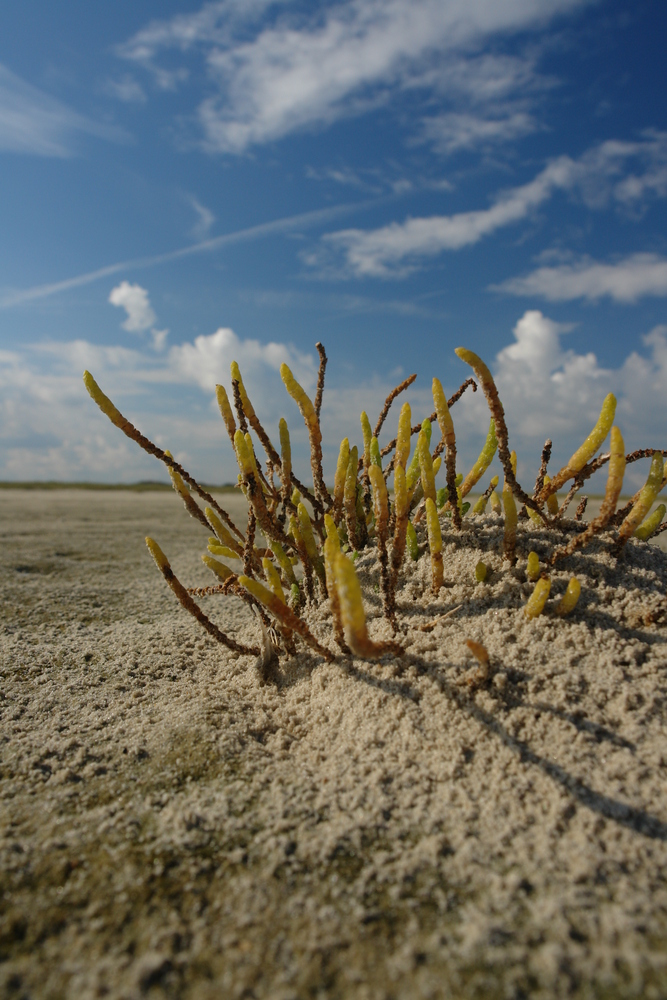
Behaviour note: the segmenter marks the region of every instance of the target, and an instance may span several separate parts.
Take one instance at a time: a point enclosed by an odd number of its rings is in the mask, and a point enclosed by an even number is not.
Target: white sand
[[[143,546],[145,533],[158,539],[184,583],[197,586],[211,581],[199,558],[207,537],[171,493],[0,492],[2,894],[1,997],[367,998],[464,997],[663,997],[667,995],[666,555],[655,546],[632,543],[619,563],[599,549],[562,562],[552,588],[558,597],[575,570],[583,583],[581,605],[570,619],[526,620],[521,608],[529,589],[521,570],[503,571],[497,521],[446,545],[445,586],[436,600],[428,592],[428,557],[408,566],[398,605],[408,625],[406,656],[373,664],[342,658],[330,665],[304,651],[281,667],[275,684],[261,684],[251,658],[232,656],[205,635],[175,602]],[[200,601],[208,614],[238,639],[257,642],[257,626],[238,600],[214,597]],[[491,653],[494,681],[476,690],[464,683],[476,670],[465,641],[483,642]],[[370,589],[371,634],[385,635],[378,595]],[[428,634],[414,628],[460,604],[463,608]],[[474,584],[473,566],[483,556],[494,571],[487,585]],[[317,635],[327,642],[326,603],[312,619]],[[373,557],[362,554],[358,564],[362,577]]]

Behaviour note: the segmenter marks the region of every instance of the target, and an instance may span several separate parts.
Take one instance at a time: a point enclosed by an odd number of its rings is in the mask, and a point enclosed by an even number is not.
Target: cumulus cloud
[[[263,0],[244,3],[226,2],[205,4],[198,12],[150,24],[118,49],[118,54],[152,72],[159,86],[174,85],[174,69],[166,70],[159,61],[164,50],[201,53],[216,90],[199,106],[198,115],[209,149],[238,154],[252,146],[280,138],[295,131],[334,121],[389,101],[396,91],[419,87],[447,89],[448,77],[457,76],[459,93],[466,92],[466,72],[461,68],[467,60],[480,61],[472,53],[492,37],[539,29],[559,15],[568,14],[586,5],[591,0],[515,0],[511,3],[477,0],[463,4],[456,0],[343,0],[305,12],[303,7]],[[515,70],[514,88],[527,83]],[[491,99],[496,102],[500,87]]]
[[[123,413],[163,448],[168,448],[194,474],[209,482],[235,481],[237,469],[215,401],[215,383],[225,383],[231,396],[230,361],[238,361],[258,414],[268,427],[275,428],[281,415],[287,416],[294,429],[295,454],[305,450],[307,437],[298,409],[283,388],[277,368],[285,360],[308,391],[314,392],[317,359],[288,345],[240,338],[231,329],[223,329],[172,348],[161,356],[140,348],[104,347],[81,340],[33,345],[20,351],[0,351],[0,479],[90,479],[104,481],[127,481],[164,478],[162,467],[115,430],[89,399],[80,377],[83,370],[88,368]],[[309,465],[303,461],[304,475]]]
[[[119,129],[97,123],[79,114],[49,95],[27,83],[0,63],[0,150],[9,152],[61,158],[74,155],[76,133],[83,133],[117,141],[124,139],[124,133]]]
[[[229,389],[229,361],[238,360],[250,396],[269,435],[276,437],[279,418],[285,415],[290,426],[297,473],[309,476],[307,435],[296,404],[287,396],[277,370],[284,359],[312,395],[316,377],[316,358],[284,343],[265,343],[240,337],[227,327],[210,334],[177,346],[160,356],[141,349],[96,346],[83,340],[35,345],[19,351],[0,351],[0,479],[64,478],[121,481],[162,477],[162,468],[123,437],[94,407],[81,384],[81,371],[87,367],[123,413],[162,447],[169,448],[189,470],[207,482],[235,481],[236,465],[215,405],[214,384],[221,381]],[[655,432],[667,422],[667,326],[658,326],[639,339],[643,349],[631,352],[619,368],[604,368],[593,353],[580,347],[581,335],[531,309],[517,321],[511,339],[490,362],[506,411],[511,445],[519,452],[519,478],[530,485],[535,475],[545,437],[554,439],[554,467],[565,462],[593,426],[606,393],[614,392],[618,397],[617,420],[628,448],[663,446]],[[365,408],[374,419],[390,389],[406,374],[398,371],[389,378],[346,380],[343,385],[327,384],[322,411],[326,473],[332,474],[341,437],[360,441],[358,414]],[[488,428],[488,410],[482,393],[466,393],[453,410],[462,471],[476,458]],[[433,370],[420,372],[418,382],[407,395],[416,417],[431,412],[430,381]],[[449,394],[470,371],[452,356],[451,364],[438,373]],[[642,482],[647,470],[639,463],[628,468],[628,491],[633,491]],[[386,426],[386,441],[395,431],[397,412],[392,412]]]
[[[126,313],[126,319],[121,325],[126,331],[142,334],[150,328],[154,347],[158,351],[164,348],[168,334],[168,329],[159,330],[155,328],[157,317],[150,304],[148,292],[138,284],[132,285],[128,281],[123,281],[111,291],[108,301],[113,305],[124,309]]]
[[[123,481],[150,477],[150,465],[143,456],[134,454],[129,442],[121,436],[115,440],[108,435],[102,414],[87,406],[82,391],[81,373],[84,367],[102,371],[118,368],[131,372],[136,366],[136,354],[118,348],[104,349],[79,341],[64,344],[35,345],[19,351],[0,353],[0,478],[10,480],[72,479],[77,480]],[[129,378],[121,395],[126,400]]]
[[[518,444],[517,451],[538,458],[541,445],[548,435],[554,442],[554,465],[563,464],[593,425],[605,395],[612,391],[618,399],[616,422],[622,431],[628,451],[640,447],[662,447],[655,429],[664,426],[667,419],[667,326],[659,326],[639,338],[647,353],[631,352],[618,370],[600,366],[595,353],[577,351],[575,346],[563,348],[562,337],[569,329],[552,321],[535,309],[525,313],[514,328],[514,342],[498,353],[493,368],[500,394],[503,399],[511,435]],[[638,465],[629,467],[627,477],[628,487],[634,491],[643,481],[648,469]],[[576,346],[577,333],[569,333]]]
[[[667,296],[667,259],[656,254],[636,253],[612,264],[596,262],[586,258],[575,263],[539,268],[527,275],[510,279],[491,288],[495,290],[518,296],[540,297],[550,301],[571,301],[579,298],[594,301],[607,297],[619,303],[634,303],[640,298],[648,296]]]
[[[281,363],[286,362],[306,390],[310,391],[315,385],[317,370],[313,356],[297,351],[294,347],[281,343],[271,342],[264,344],[254,339],[241,340],[230,328],[220,328],[212,334],[199,336],[192,342],[170,348],[168,362],[174,377],[196,383],[204,390],[214,390],[216,383],[220,382],[228,385],[230,392],[229,375],[230,363],[234,360],[238,362],[249,388],[255,378],[260,385],[265,379],[267,371],[279,372]]]
[[[303,256],[306,263],[334,276],[375,277],[395,277],[410,273],[426,258],[474,244],[502,228],[525,219],[559,190],[595,209],[605,207],[611,201],[627,204],[629,192],[624,185],[630,175],[634,178],[636,200],[641,194],[655,196],[662,191],[657,183],[642,182],[647,178],[654,178],[663,159],[667,160],[667,133],[649,133],[638,143],[607,141],[587,151],[578,160],[564,155],[552,161],[529,183],[501,192],[491,207],[448,215],[411,218],[372,230],[349,229],[323,235],[319,249]],[[641,255],[642,259],[631,264],[635,271],[641,271],[646,275],[660,266],[658,261],[649,262]],[[520,294],[517,290],[527,278],[508,283],[502,289]],[[642,174],[628,174],[628,167],[639,162],[645,167]],[[541,269],[549,274],[560,269]],[[659,281],[655,276],[645,280]]]
[[[131,332],[143,332],[151,327],[156,321],[156,316],[150,304],[148,291],[137,284],[131,285],[128,281],[123,281],[111,291],[108,301],[113,305],[124,309],[127,315],[126,320],[121,324],[124,329]]]
[[[603,397],[611,390],[612,371],[600,368],[595,353],[580,353],[572,349],[562,349],[561,336],[571,328],[552,321],[535,309],[524,314],[514,328],[514,341],[496,355],[494,372],[513,432],[542,441],[547,437],[568,436],[596,420]]]

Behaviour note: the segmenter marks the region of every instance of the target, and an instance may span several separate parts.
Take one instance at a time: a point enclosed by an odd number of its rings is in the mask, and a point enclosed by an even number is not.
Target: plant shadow
[[[498,739],[500,743],[521,760],[537,768],[581,805],[603,818],[653,840],[667,841],[667,824],[644,809],[630,805],[602,793],[555,761],[533,749],[526,740],[511,734],[498,716],[477,703],[470,692],[447,678],[440,667],[427,662],[417,655],[406,652],[407,666],[415,669],[420,676],[428,676],[457,707]],[[605,741],[635,752],[636,746],[607,728],[542,702],[529,703],[522,698],[520,691],[514,688],[507,701],[507,708],[520,705],[550,714],[570,724],[575,730],[586,733],[599,742]],[[421,702],[421,692],[405,677],[383,678],[354,664],[348,659],[340,661],[340,665],[351,679],[380,690],[391,696],[408,699],[415,703]]]

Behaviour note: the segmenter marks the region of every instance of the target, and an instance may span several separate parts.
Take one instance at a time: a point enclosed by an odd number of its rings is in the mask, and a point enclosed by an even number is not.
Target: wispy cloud
[[[207,235],[216,218],[213,212],[202,204],[195,196],[189,195],[187,199],[189,203],[196,213],[197,221],[191,231],[191,235],[195,240],[200,241],[204,239]]]
[[[455,250],[474,244],[497,230],[527,217],[530,211],[548,199],[555,187],[564,187],[569,183],[572,171],[572,161],[567,157],[563,157],[548,166],[529,183],[502,193],[490,208],[444,216],[410,219],[402,223],[393,223],[375,230],[348,229],[325,235],[322,239],[324,253],[316,251],[303,257],[306,263],[320,268],[325,273],[363,277],[394,277],[407,274],[415,267],[417,259],[436,255],[445,250]],[[342,257],[342,264],[335,263]]]
[[[307,166],[305,172],[306,179],[320,181],[331,181],[337,184],[361,189],[369,190],[380,194],[381,188],[378,184],[378,171],[365,171],[364,173],[371,176],[363,176],[357,171],[348,166],[334,167],[327,167],[318,169]]]
[[[293,132],[352,116],[389,101],[399,90],[420,88],[451,90],[451,77],[457,73],[459,92],[480,103],[483,80],[461,69],[467,60],[481,61],[472,53],[492,37],[540,29],[557,16],[573,12],[594,0],[515,0],[511,3],[477,0],[463,5],[457,0],[342,0],[304,13],[304,6],[260,0],[243,4],[227,1],[207,4],[196,13],[151,23],[118,49],[118,55],[150,70],[159,86],[177,86],[173,68],[165,69],[159,60],[165,50],[201,54],[214,90],[200,105],[197,113],[209,150],[238,154],[253,146],[281,138]],[[526,84],[527,62],[510,72],[504,72],[504,97]],[[503,89],[496,66],[495,89],[487,89],[486,100],[495,103]]]
[[[318,268],[324,276],[395,277],[409,274],[423,259],[474,244],[500,229],[523,220],[560,190],[584,202],[589,208],[599,210],[610,203],[626,205],[630,196],[627,180],[632,177],[634,208],[641,208],[640,197],[667,196],[667,183],[663,191],[657,179],[667,158],[667,133],[650,133],[643,140],[636,142],[609,141],[594,147],[577,160],[564,155],[550,162],[531,182],[500,193],[491,207],[450,215],[408,219],[401,223],[395,222],[374,230],[348,229],[324,235],[319,249],[304,255],[306,264]],[[628,173],[628,165],[635,162],[643,167],[642,173]]]
[[[237,31],[256,21],[269,9],[289,0],[215,0],[204,4],[197,12],[176,15],[169,20],[155,19],[126,42],[116,48],[119,56],[150,67],[158,55],[165,49],[175,49],[182,52],[204,43],[220,45],[229,44],[235,37]]]
[[[355,210],[362,210],[378,202],[373,201],[342,204],[331,208],[316,210],[282,218],[225,234],[161,254],[146,257],[130,259],[102,267],[61,281],[0,293],[0,309],[5,309],[81,287],[128,270],[148,268],[197,254],[211,252],[242,242],[265,238],[278,234],[319,225]]]
[[[79,114],[49,95],[27,83],[0,63],[0,151],[62,158],[74,155],[76,134],[83,133],[115,141],[125,141],[127,137],[121,129],[95,122]]]
[[[446,155],[461,150],[482,148],[508,142],[535,131],[538,126],[534,117],[526,111],[512,111],[504,114],[500,113],[493,116],[469,113],[451,112],[424,119],[423,126],[423,136],[440,152]]]
[[[517,296],[540,297],[550,301],[570,301],[578,299],[593,301],[606,297],[620,303],[633,303],[645,296],[667,296],[667,258],[648,253],[636,253],[614,263],[600,263],[586,258],[572,264],[564,264],[552,267],[540,267],[526,276],[513,278],[490,288]]]
[[[346,165],[315,168],[307,166],[305,170],[306,179],[322,182],[331,182],[337,185],[355,188],[379,197],[383,192],[400,196],[412,192],[418,187],[434,187],[434,181],[423,179],[409,179],[398,165],[369,168],[355,169]],[[436,183],[438,187],[450,189],[451,185],[445,180],[439,179]]]
[[[144,104],[147,100],[147,96],[144,89],[138,81],[132,76],[125,74],[121,79],[108,79],[104,84],[103,89],[108,95],[128,104]]]
[[[423,118],[416,140],[428,143],[444,157],[463,150],[487,149],[511,142],[542,127],[535,110],[544,94],[555,86],[557,81],[538,72],[535,57],[486,53],[451,58],[435,70],[430,68],[418,79],[422,86],[429,84],[449,109]]]
[[[431,320],[444,318],[442,313],[423,305],[418,297],[414,299],[391,299],[384,295],[376,297],[347,294],[323,294],[319,289],[317,293],[290,290],[284,291],[248,289],[239,291],[239,296],[243,301],[250,302],[255,306],[270,309],[302,309],[315,311],[319,314],[394,315]]]

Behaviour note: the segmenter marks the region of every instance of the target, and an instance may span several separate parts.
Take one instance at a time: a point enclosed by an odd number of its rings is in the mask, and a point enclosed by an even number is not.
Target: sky
[[[24,0],[3,9],[0,60],[0,480],[131,481],[166,478],[165,470],[108,423],[86,394],[80,375],[86,367],[129,419],[208,484],[234,481],[238,470],[215,403],[215,382],[229,386],[229,362],[238,360],[250,398],[273,438],[282,415],[291,428],[298,471],[308,470],[304,422],[280,381],[279,366],[285,360],[308,391],[315,392],[318,340],[330,356],[322,414],[326,477],[331,478],[341,437],[361,443],[359,413],[365,408],[374,424],[388,390],[413,371],[419,376],[408,397],[415,421],[432,412],[431,380],[436,375],[450,394],[471,372],[453,353],[460,344],[482,355],[496,377],[524,485],[533,483],[545,437],[554,440],[554,464],[563,464],[589,431],[608,391],[618,396],[617,421],[628,447],[665,447],[667,408],[667,10],[661,0],[274,0],[115,0],[112,5]],[[483,444],[489,417],[482,394],[467,393],[452,411],[464,474]],[[628,483],[640,485],[648,470],[639,462],[629,470]],[[398,406],[386,423],[386,439],[395,435]]]

